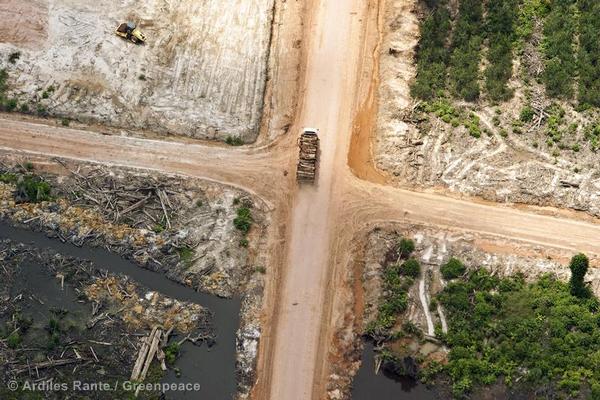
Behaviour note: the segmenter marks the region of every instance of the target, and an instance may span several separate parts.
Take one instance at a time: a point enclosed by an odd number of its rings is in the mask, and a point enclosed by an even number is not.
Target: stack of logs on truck
[[[305,128],[298,141],[299,149],[299,159],[297,169],[297,180],[300,182],[314,182],[316,176],[319,148],[319,143],[318,130],[316,129]]]

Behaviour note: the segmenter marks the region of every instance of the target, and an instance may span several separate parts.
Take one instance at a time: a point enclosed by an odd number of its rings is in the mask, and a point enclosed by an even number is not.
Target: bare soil
[[[239,137],[246,141],[253,141],[257,135],[262,113],[273,16],[273,0],[231,1],[198,1],[187,0],[165,1],[79,1],[37,0],[33,3],[9,0],[0,7],[0,59],[7,60],[9,53],[20,51],[21,55],[14,65],[2,60],[0,66],[7,67],[11,78],[11,95],[31,105],[31,109],[42,107],[53,115],[129,129],[147,129],[164,134],[223,140],[228,136]],[[118,23],[129,20],[137,23],[147,37],[147,44],[137,46],[114,35]]]

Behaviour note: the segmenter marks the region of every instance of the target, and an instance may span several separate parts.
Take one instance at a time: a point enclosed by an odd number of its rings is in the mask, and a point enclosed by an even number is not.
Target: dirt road
[[[359,179],[357,175],[369,178],[370,174],[353,173],[348,166],[348,156],[356,113],[371,83],[368,72],[373,58],[372,25],[375,5],[358,0],[315,1],[306,23],[307,47],[305,73],[300,112],[293,133],[305,125],[321,128],[322,148],[318,185],[297,187],[292,177],[296,150],[293,135],[263,147],[236,148],[101,135],[92,132],[0,119],[0,148],[141,168],[206,178],[242,188],[263,198],[274,210],[270,240],[271,245],[270,282],[267,288],[265,316],[259,358],[259,375],[254,394],[255,399],[322,399],[331,337],[331,321],[337,318],[335,304],[345,301],[337,293],[336,280],[352,259],[352,243],[358,234],[382,222],[403,221],[415,222],[525,241],[547,247],[600,254],[600,225],[585,222],[540,215],[505,207],[473,203],[433,194],[417,193]],[[353,163],[355,170],[362,163]]]

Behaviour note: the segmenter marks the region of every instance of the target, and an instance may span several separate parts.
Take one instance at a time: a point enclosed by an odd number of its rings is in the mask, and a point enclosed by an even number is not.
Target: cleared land
[[[251,141],[255,139],[260,123],[270,42],[273,0],[194,1],[190,0],[161,1],[104,0],[96,1],[38,0],[31,4],[15,0],[7,0],[0,7],[0,59],[7,60],[12,53],[20,52],[20,57],[13,63],[3,61],[8,70],[11,90],[9,94],[32,111],[128,129],[139,129],[162,133],[223,140],[229,136]],[[137,22],[149,40],[145,46],[137,46],[116,36],[114,31],[118,23],[126,20]]]

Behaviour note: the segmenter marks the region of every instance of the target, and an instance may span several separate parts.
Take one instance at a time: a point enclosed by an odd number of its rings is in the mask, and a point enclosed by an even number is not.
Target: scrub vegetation
[[[503,278],[490,275],[486,270],[478,269],[450,282],[438,296],[438,302],[447,310],[449,328],[448,333],[439,335],[444,344],[450,348],[447,364],[431,363],[424,372],[424,377],[428,378],[440,374],[449,377],[454,397],[460,398],[478,386],[495,384],[501,382],[509,386],[519,385],[525,389],[548,387],[560,397],[577,396],[582,393],[590,393],[585,398],[600,399],[600,302],[590,292],[583,280],[589,264],[586,255],[578,254],[571,260],[572,278],[569,283],[561,282],[551,275],[546,275],[532,283],[526,283],[522,275]]]

